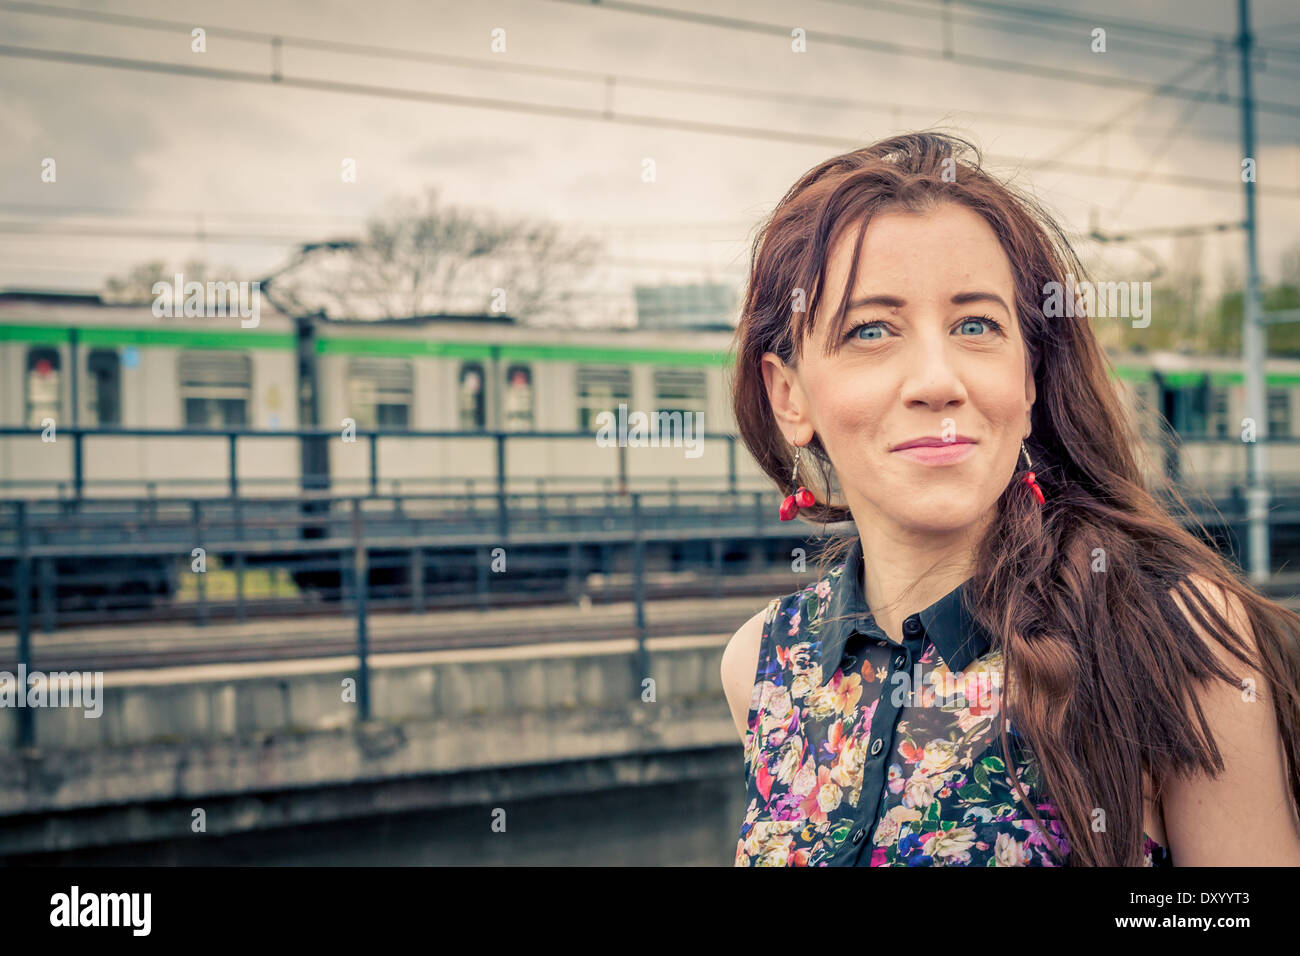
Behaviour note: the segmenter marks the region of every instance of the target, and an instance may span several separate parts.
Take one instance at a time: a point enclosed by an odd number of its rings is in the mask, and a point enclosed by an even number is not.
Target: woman
[[[802,177],[784,197],[755,241],[748,293],[737,335],[733,404],[742,439],[763,469],[790,496],[781,508],[819,523],[852,522],[827,554],[845,557],[804,590],[773,601],[738,630],[723,653],[722,678],[745,752],[748,792],[736,858],[737,865],[1299,865],[1300,617],[1252,591],[1219,555],[1182,527],[1143,485],[1133,432],[1109,378],[1107,359],[1081,309],[1051,309],[1050,291],[1085,275],[1059,228],[1034,202],[980,171],[977,150],[962,139],[928,132],[898,136],[824,162]]]

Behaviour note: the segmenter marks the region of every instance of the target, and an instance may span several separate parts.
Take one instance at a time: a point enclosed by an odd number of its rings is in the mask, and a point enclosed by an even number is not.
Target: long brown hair
[[[1144,814],[1142,776],[1149,776],[1156,799],[1174,774],[1223,772],[1221,754],[1198,704],[1188,713],[1192,693],[1213,678],[1243,685],[1191,631],[1170,592],[1176,590],[1199,626],[1238,660],[1265,676],[1281,736],[1293,815],[1300,806],[1300,616],[1257,593],[1222,556],[1185,528],[1175,512],[1209,537],[1177,489],[1164,479],[1149,491],[1139,468],[1139,440],[1110,377],[1111,365],[1081,310],[1060,318],[1044,315],[1046,284],[1086,280],[1087,273],[1058,225],[1035,200],[983,171],[978,148],[960,137],[927,131],[895,136],[825,161],[798,179],[761,227],[754,241],[747,293],[735,343],[732,402],[741,437],[759,465],[784,493],[791,477],[792,450],[778,429],[760,367],[763,353],[776,352],[787,365],[797,365],[823,295],[828,252],[848,228],[859,227],[846,289],[853,289],[863,237],[872,216],[887,208],[919,212],[943,202],[961,203],[983,216],[997,236],[1015,272],[1017,313],[1037,388],[1027,446],[1047,502],[1044,507],[1015,480],[998,499],[989,529],[977,547],[967,592],[974,618],[990,630],[1005,656],[1004,701],[999,717],[1002,746],[1008,757],[1007,710],[1032,750],[1069,842],[1068,860],[1053,842],[1058,861],[1074,865],[1138,865]],[[824,447],[815,435],[799,464],[814,459],[818,505],[804,512],[815,522],[852,521]],[[1193,582],[1194,577],[1235,596],[1256,636],[1258,656]],[[1035,823],[1047,833],[1008,758],[1015,787]],[[855,538],[840,536],[823,555],[839,555]],[[844,293],[831,329],[843,323],[849,295]],[[1098,808],[1106,814],[1101,833],[1091,825]]]

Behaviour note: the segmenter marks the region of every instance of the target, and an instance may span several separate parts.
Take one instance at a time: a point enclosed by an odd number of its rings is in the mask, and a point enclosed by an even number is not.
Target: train
[[[56,438],[59,426],[96,429],[82,441],[83,494],[138,496],[166,489],[200,495],[228,493],[228,442],[200,432],[235,428],[261,433],[238,444],[239,487],[247,494],[291,494],[309,485],[323,490],[364,487],[371,464],[368,442],[347,442],[348,431],[380,430],[376,453],[381,492],[459,490],[469,480],[491,487],[499,472],[495,435],[507,431],[505,471],[512,486],[532,490],[540,478],[549,486],[620,477],[618,458],[588,437],[556,438],[553,432],[591,433],[607,410],[680,412],[677,442],[628,448],[623,468],[635,477],[679,480],[683,486],[707,484],[728,477],[729,454],[689,452],[686,422],[698,434],[721,434],[732,428],[725,380],[730,332],[714,326],[688,330],[544,329],[526,327],[505,314],[445,315],[376,321],[291,317],[264,306],[255,327],[244,327],[238,318],[156,317],[150,307],[106,304],[98,296],[0,293],[0,427],[41,429],[54,423],[55,442],[36,434],[0,436],[0,483],[9,495],[67,495],[72,491],[73,448]],[[338,438],[305,448],[290,432],[300,428],[334,429]],[[116,429],[193,430],[194,436],[113,435]],[[430,431],[458,432],[456,439],[420,435]]]
[[[0,427],[33,431],[0,436],[0,497],[139,496],[167,491],[197,496],[295,494],[305,488],[407,492],[492,488],[499,481],[514,489],[590,487],[593,482],[674,480],[683,487],[760,486],[763,478],[748,456],[725,441],[694,453],[668,441],[613,453],[587,436],[618,411],[679,412],[709,437],[734,433],[727,375],[732,333],[730,327],[537,329],[504,314],[445,315],[374,321],[292,317],[264,304],[254,328],[238,317],[159,316],[153,306],[110,304],[94,294],[0,292]],[[1246,392],[1239,358],[1162,352],[1110,355],[1117,386],[1147,448],[1149,460],[1177,477],[1223,492],[1241,482],[1245,469],[1241,428]],[[1266,366],[1269,440],[1291,438],[1300,380],[1300,359],[1270,358]],[[1296,474],[1300,449],[1284,442],[1270,449],[1269,474]],[[230,475],[231,444],[216,431],[257,432],[238,441],[237,474]],[[78,450],[56,436],[66,426],[89,429]],[[337,431],[337,436],[312,442],[289,434],[302,427]],[[349,427],[382,434],[374,443],[347,440]],[[494,436],[508,433],[501,461]],[[166,436],[139,434],[138,430],[167,430]]]

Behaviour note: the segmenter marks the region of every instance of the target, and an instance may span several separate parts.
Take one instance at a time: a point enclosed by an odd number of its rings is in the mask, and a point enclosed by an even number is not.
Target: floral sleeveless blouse
[[[964,584],[903,623],[904,643],[892,642],[873,620],[862,594],[861,542],[817,583],[768,604],[744,747],[748,804],[735,853],[736,866],[1056,866],[1047,839],[1017,797],[997,728],[1003,657],[988,633],[971,617],[962,598]],[[1069,843],[1050,800],[1043,792],[1033,754],[1008,720],[1008,735],[1018,778],[1068,864]],[[1144,865],[1173,866],[1167,849],[1144,834]]]

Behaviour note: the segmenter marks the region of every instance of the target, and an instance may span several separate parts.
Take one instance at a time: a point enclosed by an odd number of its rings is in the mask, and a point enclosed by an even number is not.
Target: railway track
[[[353,655],[357,651],[356,622],[352,617],[335,614],[327,618],[302,616],[237,624],[120,627],[61,631],[54,635],[34,635],[29,671],[106,671],[313,659]],[[625,603],[594,605],[584,609],[571,604],[553,604],[481,612],[463,610],[424,614],[375,614],[368,622],[368,648],[372,655],[410,652],[516,646],[576,641],[599,641],[637,638],[633,606]],[[751,594],[732,594],[719,598],[646,602],[646,636],[651,638],[714,633],[728,635],[780,590],[771,587]],[[8,634],[0,654],[0,670],[16,671],[17,665],[14,637]],[[1300,612],[1300,596],[1278,598],[1282,605]]]
[[[33,640],[31,669],[46,671],[148,669],[190,665],[263,662],[343,656],[357,653],[356,619],[336,615],[329,619],[282,620],[274,631],[266,621],[240,625],[165,627],[68,631]],[[368,646],[371,654],[513,646],[571,641],[599,641],[637,637],[633,607],[620,605],[593,605],[588,611],[569,605],[487,612],[453,612],[425,615],[377,615],[368,622]],[[764,595],[724,598],[720,600],[656,602],[646,604],[646,633],[649,638],[707,633],[730,634],[771,596],[771,590]],[[4,649],[0,669],[17,668],[12,640]]]

